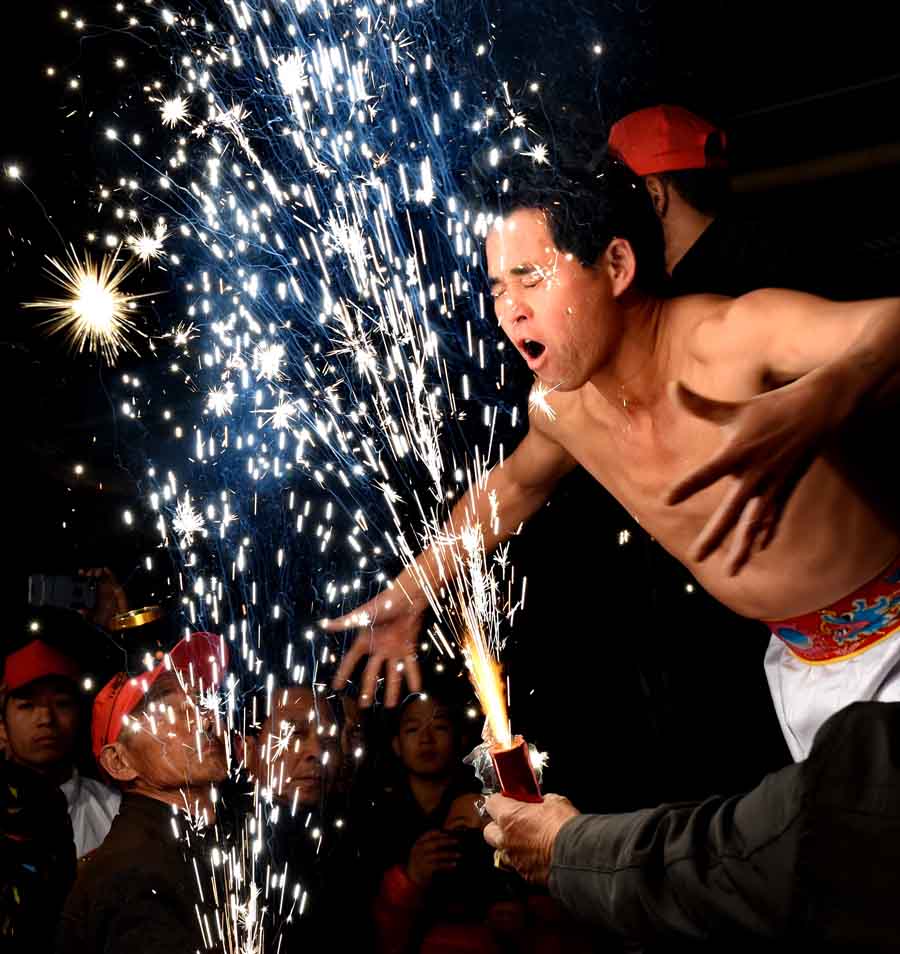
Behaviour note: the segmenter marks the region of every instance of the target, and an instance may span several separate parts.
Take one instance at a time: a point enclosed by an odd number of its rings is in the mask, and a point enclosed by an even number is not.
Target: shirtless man
[[[650,203],[622,166],[611,162],[592,180],[536,172],[513,178],[486,237],[486,254],[496,314],[504,332],[536,375],[553,414],[531,411],[529,432],[503,465],[492,469],[484,492],[458,502],[445,529],[451,533],[468,521],[480,522],[488,550],[510,535],[546,501],[559,479],[580,463],[717,599],[739,614],[768,622],[774,634],[765,660],[774,702],[795,759],[807,754],[816,730],[831,713],[857,699],[900,699],[900,677],[895,677],[900,621],[900,534],[894,476],[875,448],[884,446],[884,412],[896,401],[900,358],[900,299],[840,303],[786,290],[763,290],[734,299],[702,294],[667,300],[655,291],[661,260]],[[342,661],[339,685],[365,653],[371,654],[363,682],[364,702],[372,702],[378,670],[387,663],[387,704],[396,702],[403,674],[416,687],[415,640],[427,603],[408,568],[390,589],[328,626],[332,631],[369,622]],[[436,553],[425,551],[417,559],[421,571],[438,580]],[[492,531],[488,496],[495,491],[502,527]]]

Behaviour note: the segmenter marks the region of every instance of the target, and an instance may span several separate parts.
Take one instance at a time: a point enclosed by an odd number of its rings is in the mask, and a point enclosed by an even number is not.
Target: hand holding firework
[[[499,852],[504,860],[529,882],[544,885],[549,877],[555,840],[560,830],[567,821],[579,813],[569,800],[560,795],[546,795],[540,804],[530,804],[502,795],[492,795],[486,802],[486,810],[493,820],[484,831],[485,840]]]

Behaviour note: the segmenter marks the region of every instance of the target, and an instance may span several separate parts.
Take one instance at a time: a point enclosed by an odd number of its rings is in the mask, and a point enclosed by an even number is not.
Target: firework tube
[[[528,747],[521,735],[513,738],[511,746],[505,747],[498,744],[492,745],[489,751],[499,785],[501,794],[519,801],[531,803],[539,803],[543,800],[530,758]]]

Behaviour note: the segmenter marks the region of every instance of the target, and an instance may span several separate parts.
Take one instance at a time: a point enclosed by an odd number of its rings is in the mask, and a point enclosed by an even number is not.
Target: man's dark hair
[[[480,206],[485,211],[508,215],[520,209],[540,209],[546,212],[552,237],[557,248],[574,255],[583,266],[592,267],[614,238],[626,239],[633,249],[637,263],[635,285],[648,293],[658,290],[664,281],[664,245],[661,227],[644,184],[619,160],[607,156],[594,165],[578,164],[537,165],[529,156],[517,156],[502,167],[503,182],[487,182],[480,187]]]
[[[670,184],[687,204],[702,214],[714,217],[721,213],[729,194],[729,183],[727,171],[723,169],[690,169],[659,173],[658,178]]]

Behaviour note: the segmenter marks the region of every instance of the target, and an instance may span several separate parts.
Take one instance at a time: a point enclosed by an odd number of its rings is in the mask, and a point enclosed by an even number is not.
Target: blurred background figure
[[[665,242],[665,266],[671,278],[667,293],[673,297],[701,292],[736,297],[755,289],[771,287],[797,289],[830,296],[828,269],[814,259],[806,243],[791,239],[777,223],[761,224],[735,214],[731,206],[725,132],[679,105],[657,105],[627,114],[610,128],[609,149],[643,179],[661,223]]]

